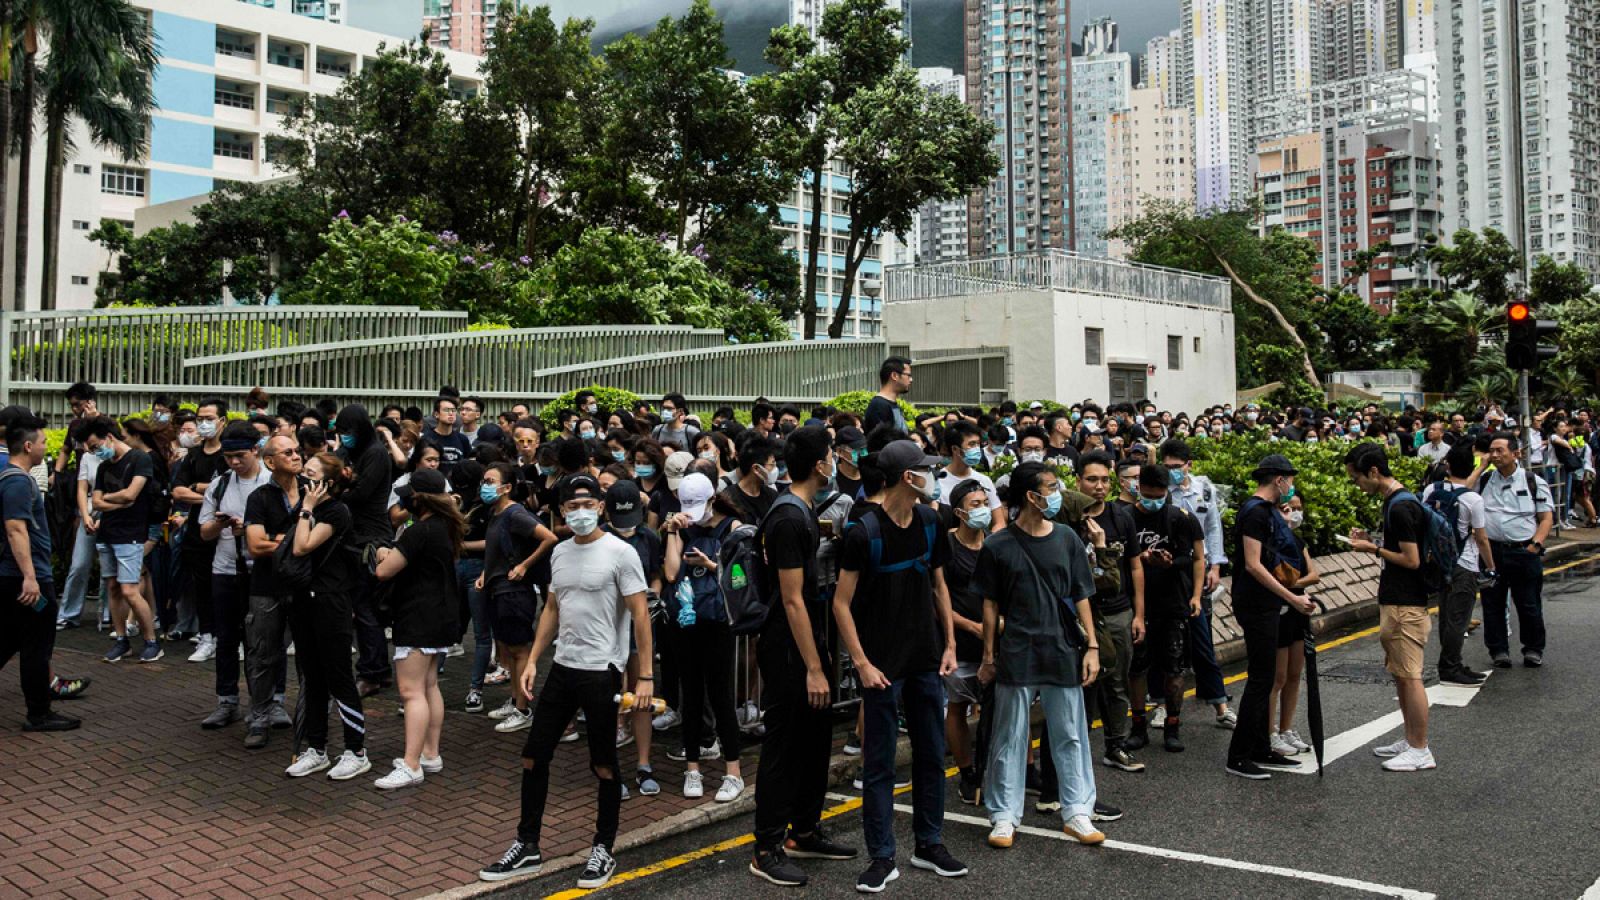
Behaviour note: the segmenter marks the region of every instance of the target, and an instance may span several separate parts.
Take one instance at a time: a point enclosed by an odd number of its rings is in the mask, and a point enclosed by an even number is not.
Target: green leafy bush
[[[842,412],[864,417],[870,400],[875,396],[876,392],[862,390],[845,392],[829,400],[825,405],[831,406]],[[912,423],[919,413],[919,409],[909,402],[901,399],[898,404],[907,422]]]
[[[323,235],[325,251],[308,270],[303,291],[294,298],[295,302],[331,305],[401,305],[430,310],[447,309],[445,295],[459,262],[454,254],[439,246],[436,236],[424,229],[420,223],[398,215],[384,222],[370,216],[358,224],[342,214]]]
[[[639,395],[621,389],[598,385],[591,385],[582,388],[578,388],[561,395],[543,406],[539,413],[540,418],[547,427],[554,428],[558,426],[557,415],[562,409],[575,409],[575,402],[577,394],[583,391],[593,391],[596,395],[596,401],[602,410],[630,409],[640,399]]]

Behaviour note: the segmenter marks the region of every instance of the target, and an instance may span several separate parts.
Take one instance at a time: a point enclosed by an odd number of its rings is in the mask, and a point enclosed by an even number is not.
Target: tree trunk
[[[1308,350],[1304,342],[1293,327],[1274,304],[1257,293],[1245,280],[1240,277],[1226,259],[1208,246],[1208,250],[1234,284],[1254,303],[1264,308],[1301,352],[1303,369],[1313,388],[1321,388],[1321,383],[1310,359]]]
[[[816,338],[817,315],[816,286],[818,272],[818,260],[821,225],[821,216],[823,165],[813,165],[813,174],[811,187],[812,201],[811,219],[807,232],[807,262],[803,303],[803,338],[808,341]]]
[[[44,203],[42,227],[42,277],[39,309],[52,311],[57,305],[62,190],[65,159],[65,143],[66,114],[60,110],[46,110],[47,152],[45,163]]]
[[[13,33],[11,26],[13,7],[11,0],[0,0],[0,292],[5,284],[4,248],[6,244],[7,230],[6,217],[10,152],[11,94],[11,69],[10,65]],[[14,300],[12,309],[21,308]]]
[[[23,64],[22,92],[19,102],[25,112],[19,133],[17,209],[15,243],[13,306],[18,310],[27,309],[26,294],[30,220],[29,216],[34,95],[35,91],[36,34],[31,22],[24,40],[28,42]]]
[[[828,331],[830,338],[837,339],[841,338],[844,324],[848,316],[854,289],[856,275],[871,245],[871,241],[863,237],[858,241],[853,234],[847,250],[846,265],[844,272],[844,282],[839,305],[834,312]],[[861,251],[857,253],[857,246],[861,246]]]

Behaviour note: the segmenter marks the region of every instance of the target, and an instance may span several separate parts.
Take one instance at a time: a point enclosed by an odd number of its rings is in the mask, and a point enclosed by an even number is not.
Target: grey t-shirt
[[[559,542],[551,553],[551,590],[559,605],[558,643],[553,662],[577,670],[602,671],[610,667],[625,668],[630,651],[629,634],[632,620],[623,598],[647,591],[647,584],[638,555],[629,544],[610,533],[605,533],[596,541],[581,544],[574,540]]]
[[[245,517],[248,497],[258,488],[270,482],[272,474],[263,466],[259,466],[256,478],[244,479],[235,474],[227,474],[228,482],[226,490],[219,500],[215,480],[208,486],[205,492],[199,520],[202,525],[212,522],[221,514],[236,517],[242,522]],[[212,574],[233,575],[238,574],[236,539],[229,529],[224,528],[217,541],[211,569]],[[247,566],[251,563],[247,555],[246,560]],[[219,479],[225,476],[218,474]]]

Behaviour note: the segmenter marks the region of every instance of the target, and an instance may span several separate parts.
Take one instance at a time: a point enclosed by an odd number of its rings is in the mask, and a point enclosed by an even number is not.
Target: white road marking
[[[1578,900],[1600,900],[1600,880],[1597,880]]]
[[[1373,721],[1330,738],[1324,744],[1324,767],[1356,750],[1364,747],[1403,725],[1403,717],[1398,709]],[[1479,694],[1481,687],[1440,683],[1426,689],[1430,706],[1465,707]],[[1297,757],[1296,768],[1275,769],[1271,771],[1314,776],[1317,770],[1314,754],[1307,753]]]
[[[1403,898],[1410,900],[1435,900],[1436,894],[1339,876],[1269,865],[1253,863],[1213,856],[1107,839],[1100,847],[1179,861],[1197,863],[1235,870],[1315,882],[1383,896]],[[1015,829],[1020,833],[1072,843],[1077,842],[1060,831],[1020,825]],[[990,828],[990,823],[986,818],[946,812],[944,820]],[[895,804],[896,811],[908,814],[914,812],[911,805]],[[1582,900],[1592,900],[1586,894]]]

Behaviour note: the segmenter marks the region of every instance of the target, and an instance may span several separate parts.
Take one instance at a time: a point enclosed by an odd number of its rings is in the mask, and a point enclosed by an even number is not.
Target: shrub
[[[862,390],[845,392],[829,400],[825,405],[831,406],[842,412],[864,417],[869,403],[876,392]],[[911,403],[901,399],[898,404],[908,424],[913,422],[920,411]]]
[[[564,409],[574,409],[576,396],[582,391],[593,391],[596,395],[596,401],[602,410],[628,409],[640,399],[639,395],[621,389],[597,385],[592,385],[582,388],[578,388],[561,395],[543,406],[538,415],[546,426],[553,428],[558,427],[557,414]]]

